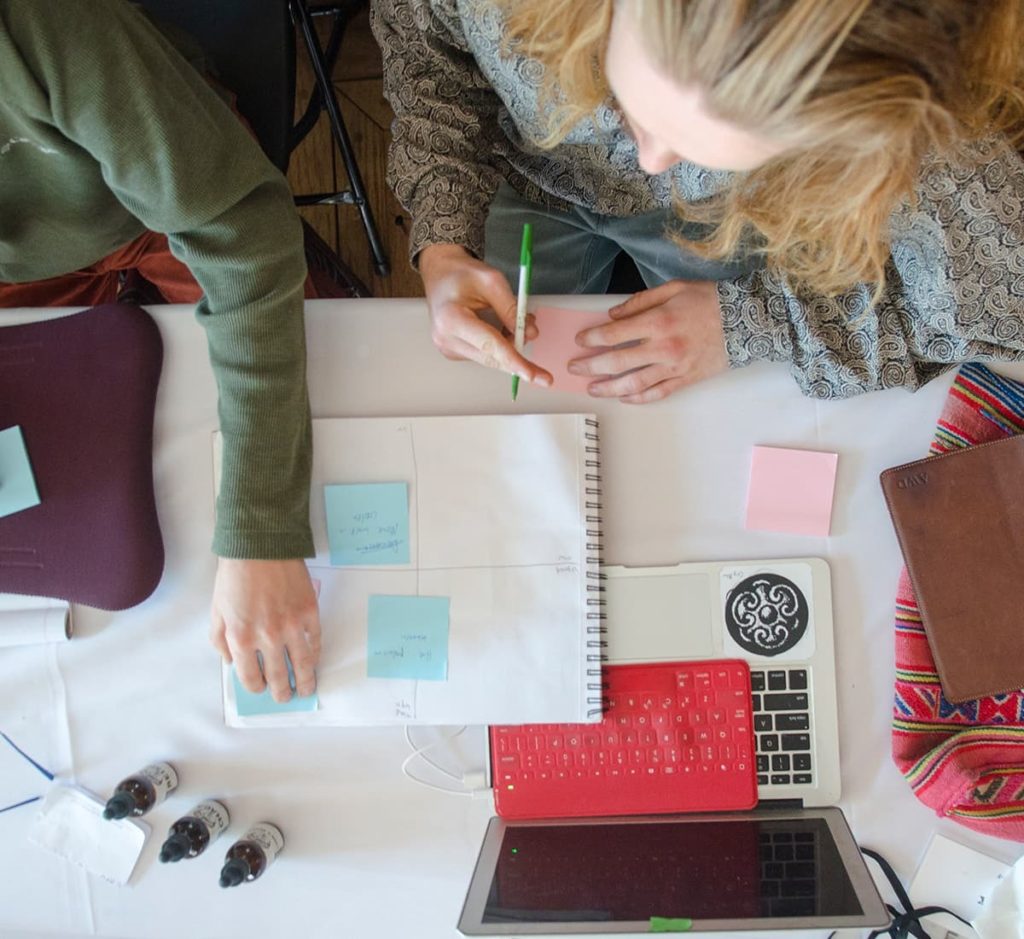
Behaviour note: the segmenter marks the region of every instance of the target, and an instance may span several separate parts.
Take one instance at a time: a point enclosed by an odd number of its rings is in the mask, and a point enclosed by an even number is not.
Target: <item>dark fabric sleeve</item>
[[[301,226],[286,182],[219,96],[135,7],[119,0],[39,0],[31,5],[30,33],[22,42],[27,60],[46,89],[55,126],[101,165],[103,180],[121,204],[150,230],[167,234],[173,254],[189,267],[205,294],[195,311],[208,336],[210,357],[219,389],[219,412],[225,447],[213,550],[223,557],[292,558],[313,554],[308,508],[312,437],[306,387],[303,288],[306,273]]]

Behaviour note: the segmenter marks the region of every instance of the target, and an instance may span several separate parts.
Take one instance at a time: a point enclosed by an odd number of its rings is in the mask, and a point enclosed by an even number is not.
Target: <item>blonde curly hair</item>
[[[742,249],[759,252],[769,267],[786,275],[796,288],[831,295],[863,282],[873,285],[878,296],[884,285],[892,212],[913,195],[916,180],[927,161],[949,158],[981,138],[1001,133],[1019,147],[1024,133],[1024,0],[493,0],[504,10],[508,49],[535,58],[546,66],[542,98],[551,115],[550,134],[539,143],[551,147],[610,97],[603,62],[613,15],[632,15],[652,65],[680,85],[699,87],[709,114],[785,144],[786,151],[756,169],[734,175],[725,190],[707,204],[677,206],[683,218],[712,224],[709,237],[683,246],[707,257],[724,258]]]

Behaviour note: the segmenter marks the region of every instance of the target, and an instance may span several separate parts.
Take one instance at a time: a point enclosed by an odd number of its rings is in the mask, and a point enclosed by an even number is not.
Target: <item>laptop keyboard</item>
[[[756,769],[758,785],[814,785],[815,777],[812,755],[809,674],[806,667],[751,669],[751,684],[756,742]]]
[[[498,814],[507,818],[571,817],[750,808],[756,801],[749,673],[745,662],[727,661],[606,666],[603,674],[607,685],[604,716],[599,724],[543,724],[491,727],[490,732],[495,800]]]

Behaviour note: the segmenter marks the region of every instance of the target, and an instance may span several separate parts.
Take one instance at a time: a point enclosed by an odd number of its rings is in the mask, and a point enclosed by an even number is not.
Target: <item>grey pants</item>
[[[531,294],[582,294],[606,292],[616,257],[621,250],[633,259],[646,285],[652,287],[673,279],[718,280],[736,277],[753,269],[757,265],[751,260],[712,262],[683,251],[668,234],[669,226],[680,228],[681,224],[672,211],[660,211],[624,218],[605,216],[577,207],[568,212],[552,211],[526,200],[503,182],[491,205],[485,228],[485,261],[505,274],[513,290],[517,287],[522,226],[529,221],[533,227]],[[684,229],[689,237],[696,237],[701,229],[694,226]]]

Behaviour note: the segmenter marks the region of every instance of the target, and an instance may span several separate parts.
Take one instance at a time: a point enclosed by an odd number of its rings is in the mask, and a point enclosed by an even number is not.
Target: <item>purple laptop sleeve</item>
[[[20,425],[42,503],[0,519],[0,592],[54,597],[112,611],[128,608],[150,596],[161,578],[164,556],[154,498],[152,464],[154,407],[162,360],[162,342],[156,324],[146,312],[135,306],[107,305],[57,319],[0,329],[0,429]]]

